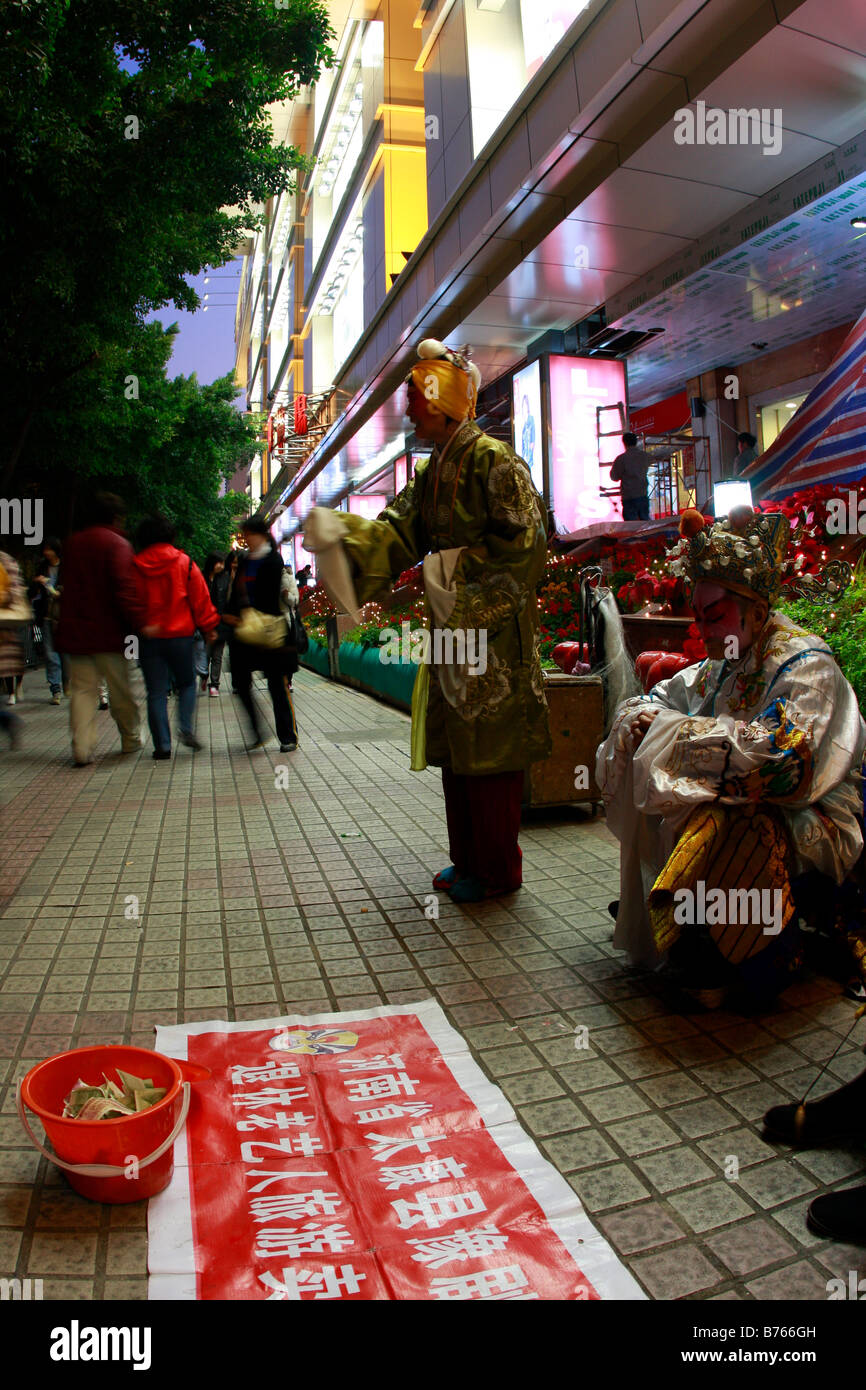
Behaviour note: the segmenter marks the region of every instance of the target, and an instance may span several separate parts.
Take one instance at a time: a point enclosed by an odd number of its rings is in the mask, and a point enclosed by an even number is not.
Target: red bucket
[[[186,1119],[190,1097],[189,1079],[204,1079],[203,1070],[143,1048],[115,1045],[82,1048],[55,1055],[34,1066],[18,1085],[18,1116],[35,1147],[65,1172],[72,1188],[85,1198],[106,1203],[126,1203],[149,1198],[167,1187],[173,1173],[173,1144]],[[78,1081],[101,1086],[105,1075],[119,1083],[117,1067],[135,1076],[151,1078],[155,1086],[167,1088],[163,1099],[138,1115],[91,1121],[61,1117],[65,1098]],[[52,1154],[40,1144],[28,1124],[25,1105],[39,1118],[56,1152]]]

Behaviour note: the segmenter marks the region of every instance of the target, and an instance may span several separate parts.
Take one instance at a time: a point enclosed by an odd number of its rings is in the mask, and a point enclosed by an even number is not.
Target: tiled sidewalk
[[[799,1096],[849,1028],[855,1007],[820,978],[789,989],[778,1011],[757,1021],[724,1014],[676,1014],[648,976],[627,969],[612,951],[606,903],[617,893],[617,846],[603,824],[576,810],[529,821],[522,834],[526,888],[505,901],[461,910],[441,896],[438,922],[423,914],[432,874],[447,862],[443,807],[436,773],[410,774],[406,716],[303,671],[295,681],[301,745],[296,754],[246,753],[237,700],[200,700],[200,733],[210,748],[196,756],[181,748],[171,763],[123,757],[108,714],[97,764],[82,770],[70,766],[65,710],[49,706],[41,672],[25,679],[23,752],[1,755],[0,1032],[0,1275],[42,1277],[45,1298],[143,1298],[147,1292],[144,1205],[99,1207],[78,1199],[26,1144],[14,1112],[14,1078],[54,1050],[101,1041],[153,1044],[153,1023],[354,1009],[435,996],[649,1295],[655,1298],[826,1299],[828,1278],[862,1268],[864,1251],[828,1245],[807,1233],[803,1215],[813,1195],[863,1179],[866,1154],[848,1147],[795,1154],[761,1142],[757,1121],[768,1105]],[[825,1090],[861,1070],[863,1054],[849,1042],[831,1065]],[[288,766],[288,791],[276,772]]]

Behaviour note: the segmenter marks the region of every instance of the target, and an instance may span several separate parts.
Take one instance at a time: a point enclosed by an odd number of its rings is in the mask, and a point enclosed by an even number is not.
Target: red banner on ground
[[[149,1214],[151,1298],[293,1300],[593,1300],[604,1297],[642,1297],[640,1290],[584,1216],[574,1192],[524,1134],[502,1094],[487,1081],[435,1002],[317,1018],[233,1024],[207,1023],[158,1030],[157,1049],[210,1068],[211,1080],[198,1084],[171,1186],[151,1203]]]

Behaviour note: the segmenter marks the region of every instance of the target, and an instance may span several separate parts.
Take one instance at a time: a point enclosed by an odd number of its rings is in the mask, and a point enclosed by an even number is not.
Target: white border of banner
[[[514,1111],[499,1088],[491,1083],[473,1058],[464,1039],[451,1027],[441,1007],[433,998],[410,1004],[305,1016],[295,1015],[233,1023],[218,1021],[156,1027],[156,1050],[181,1060],[188,1059],[188,1037],[203,1033],[256,1032],[271,1028],[341,1025],[378,1018],[412,1016],[420,1021],[457,1082],[477,1108],[490,1135],[525,1184],[563,1245],[604,1300],[646,1300],[646,1295],[587,1216],[575,1192],[552,1164],[541,1156],[534,1140],[520,1127]],[[175,1171],[168,1189],[150,1200],[148,1211],[149,1300],[196,1300],[196,1283],[188,1150],[185,1130],[175,1143]]]

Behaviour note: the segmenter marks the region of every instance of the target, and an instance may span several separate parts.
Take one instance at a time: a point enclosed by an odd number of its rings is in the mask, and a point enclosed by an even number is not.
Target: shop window
[[[756,419],[759,450],[762,452],[769,447],[806,399],[806,394],[800,395],[789,395],[776,402],[761,406],[756,413]]]

